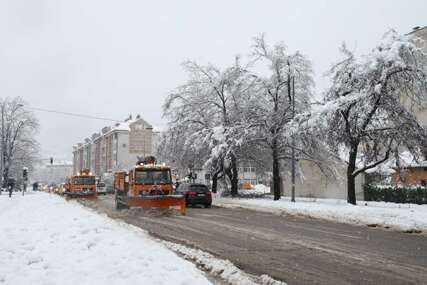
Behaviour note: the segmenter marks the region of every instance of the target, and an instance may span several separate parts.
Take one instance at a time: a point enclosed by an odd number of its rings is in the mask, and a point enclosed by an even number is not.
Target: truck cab
[[[96,191],[96,180],[94,175],[88,170],[83,170],[72,176],[68,178],[65,185],[66,191],[65,189],[65,194],[69,197],[96,197],[97,192]]]

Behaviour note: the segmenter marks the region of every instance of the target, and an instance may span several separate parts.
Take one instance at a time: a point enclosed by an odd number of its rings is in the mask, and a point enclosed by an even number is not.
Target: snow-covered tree
[[[355,186],[355,179],[360,173],[378,166],[386,161],[400,150],[405,149],[410,151],[414,155],[419,157],[422,153],[422,148],[427,140],[426,131],[416,119],[409,105],[425,103],[427,94],[426,67],[427,58],[425,53],[414,45],[407,37],[398,35],[395,31],[390,31],[384,37],[382,42],[367,55],[358,58],[344,46],[341,50],[345,58],[331,69],[332,83],[325,97],[325,104],[316,110],[307,122],[313,132],[321,135],[335,153],[343,155],[348,163],[347,170],[347,182],[348,202],[356,205]]]
[[[21,98],[17,97],[18,98],[8,98],[0,99],[0,136],[1,142],[0,142],[2,178],[3,182],[6,183],[11,175],[18,177],[21,173],[23,166],[31,169],[36,160],[38,151],[38,144],[35,139],[35,134],[38,128],[38,122],[32,113],[26,109],[24,105],[25,103]]]
[[[237,195],[238,178],[236,150],[242,142],[242,116],[238,113],[247,88],[248,80],[246,71],[241,67],[237,58],[235,64],[228,68],[221,70],[212,65],[202,66],[192,61],[185,62],[184,66],[189,75],[189,79],[186,84],[182,85],[169,95],[164,106],[164,114],[169,120],[169,126],[163,138],[159,153],[167,154],[171,158],[180,164],[201,165],[211,171],[214,191],[218,177],[225,175],[229,178],[231,185],[231,195]]]
[[[275,200],[280,199],[280,188],[281,181],[280,177],[281,171],[280,162],[284,159],[290,158],[290,153],[292,149],[295,151],[295,140],[288,136],[286,130],[287,126],[292,120],[295,114],[309,109],[310,98],[312,94],[313,81],[311,64],[300,52],[290,53],[283,43],[279,43],[272,47],[268,46],[263,36],[255,38],[252,54],[255,64],[265,66],[269,71],[267,76],[259,73],[251,73],[257,80],[257,87],[252,89],[255,94],[251,99],[253,100],[253,106],[249,110],[252,114],[251,118],[253,129],[253,137],[252,142],[263,146],[271,151],[273,179],[273,191]]]

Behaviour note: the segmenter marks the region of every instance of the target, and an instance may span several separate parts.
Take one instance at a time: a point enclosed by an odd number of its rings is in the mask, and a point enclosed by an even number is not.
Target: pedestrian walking
[[[9,197],[13,196],[12,195],[13,190],[15,185],[15,181],[11,179],[8,181],[7,187],[8,186],[9,193]]]

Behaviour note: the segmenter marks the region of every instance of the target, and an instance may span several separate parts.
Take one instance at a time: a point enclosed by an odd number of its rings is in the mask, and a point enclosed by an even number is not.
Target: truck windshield
[[[168,170],[152,170],[146,171],[148,170],[141,171],[141,170],[135,172],[135,183],[138,184],[167,184],[171,183],[170,175],[170,171]]]
[[[77,185],[94,185],[95,183],[95,177],[93,176],[79,176],[74,178],[74,184]]]

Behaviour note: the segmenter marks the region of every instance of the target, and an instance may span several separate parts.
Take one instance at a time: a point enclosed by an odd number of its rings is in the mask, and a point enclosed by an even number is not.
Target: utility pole
[[[295,202],[295,142],[294,135],[292,135],[291,142],[292,146],[291,147],[291,181],[292,185],[291,192],[292,197],[291,198],[291,202]],[[296,117],[295,116],[295,87],[294,76],[292,76],[292,118]]]

